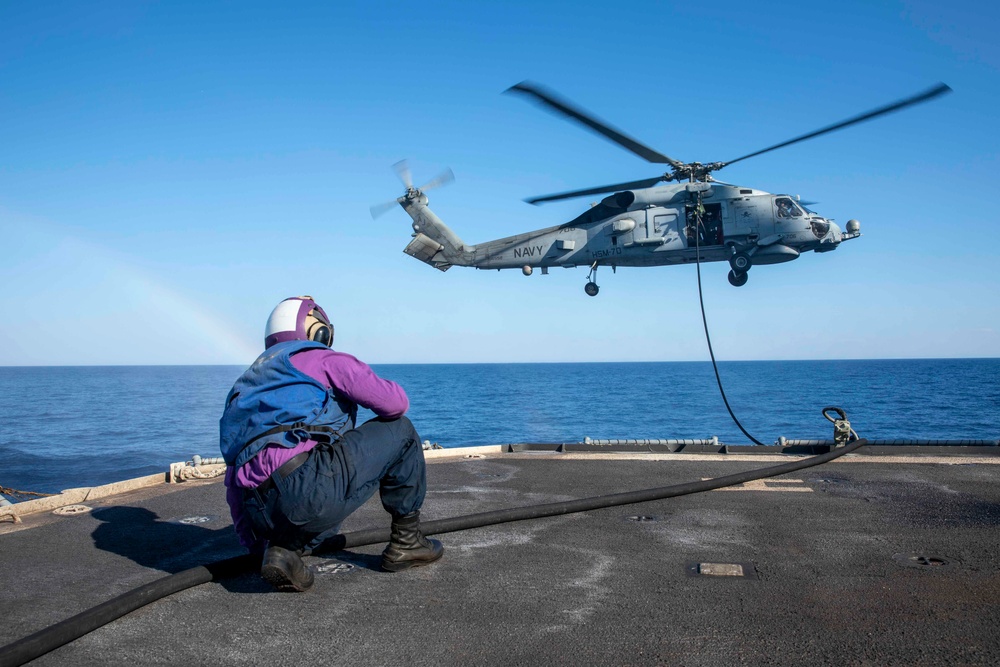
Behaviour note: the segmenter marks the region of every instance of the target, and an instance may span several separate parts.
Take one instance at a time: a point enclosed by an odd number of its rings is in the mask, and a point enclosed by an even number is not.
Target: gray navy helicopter
[[[414,187],[405,161],[393,165],[407,189],[401,197],[370,209],[374,218],[399,204],[412,219],[413,236],[404,252],[444,272],[453,266],[469,266],[484,269],[520,269],[527,277],[537,268],[545,275],[550,267],[589,267],[585,293],[597,296],[596,272],[599,266],[626,266],[641,267],[727,260],[731,267],[728,278],[733,287],[745,285],[752,266],[788,262],[809,251],[820,253],[835,250],[844,241],[860,237],[860,222],[849,219],[843,232],[835,222],[814,212],[796,197],[720,182],[711,175],[731,164],[924,102],[951,91],[945,84],[798,137],[728,161],[706,163],[677,161],[644,145],[538,85],[523,81],[506,91],[527,96],[544,107],[581,124],[649,162],[669,165],[670,170],[651,178],[548,195],[525,200],[533,204],[602,193],[613,192],[570,222],[473,245],[466,244],[429,209],[425,191],[454,180],[449,169],[421,188]]]

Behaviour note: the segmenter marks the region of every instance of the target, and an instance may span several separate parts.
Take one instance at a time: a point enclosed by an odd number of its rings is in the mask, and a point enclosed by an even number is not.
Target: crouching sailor
[[[228,396],[220,425],[220,448],[228,466],[225,480],[234,526],[244,547],[264,555],[260,574],[280,591],[307,591],[315,578],[300,557],[337,533],[343,520],[367,501],[378,488],[383,507],[391,514],[391,539],[382,556],[382,569],[394,572],[434,562],[444,554],[441,543],[421,535],[418,517],[426,492],[425,464],[419,436],[405,414],[410,402],[400,385],[377,376],[368,365],[349,355],[330,349],[335,331],[325,312],[308,296],[285,299],[270,313],[265,332],[265,351],[237,381]],[[373,411],[378,416],[355,428],[358,405]]]

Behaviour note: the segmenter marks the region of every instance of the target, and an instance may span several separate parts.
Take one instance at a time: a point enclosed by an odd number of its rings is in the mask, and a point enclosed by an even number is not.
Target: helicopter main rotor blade
[[[927,101],[952,91],[950,87],[943,82],[921,93],[875,109],[804,135],[795,138],[721,164],[726,167],[731,164],[809,139],[894,112],[913,105]]]
[[[652,187],[664,179],[663,175],[656,177],[637,181],[608,185],[532,198],[524,201],[536,205],[541,203],[583,196],[587,195],[626,190],[647,188]]]
[[[682,163],[660,153],[602,122],[568,102],[559,98],[553,93],[535,84],[525,81],[513,86],[506,91],[526,94],[550,109],[555,111],[581,123],[587,127],[652,163],[665,163],[678,168]]]

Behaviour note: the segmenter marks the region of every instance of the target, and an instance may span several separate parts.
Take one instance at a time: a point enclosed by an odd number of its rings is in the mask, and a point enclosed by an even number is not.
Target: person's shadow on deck
[[[153,511],[139,507],[117,506],[94,510],[91,515],[101,523],[92,532],[95,548],[123,556],[146,568],[161,570],[172,574],[232,557],[244,555],[245,551],[240,545],[231,524],[217,529],[171,521],[161,521]],[[218,580],[231,592],[265,592],[274,590],[259,577],[255,566],[248,564],[245,573]]]

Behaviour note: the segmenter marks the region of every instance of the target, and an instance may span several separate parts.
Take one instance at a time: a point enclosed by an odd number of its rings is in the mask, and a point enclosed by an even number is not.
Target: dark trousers
[[[245,493],[244,506],[258,536],[266,538],[273,544],[295,550],[310,549],[338,533],[342,522],[379,490],[383,508],[395,517],[404,516],[420,509],[426,493],[425,463],[419,436],[407,417],[391,420],[373,419],[346,433],[335,443],[317,445],[305,463],[283,479],[277,472],[272,477],[273,485],[266,494],[251,489]]]

